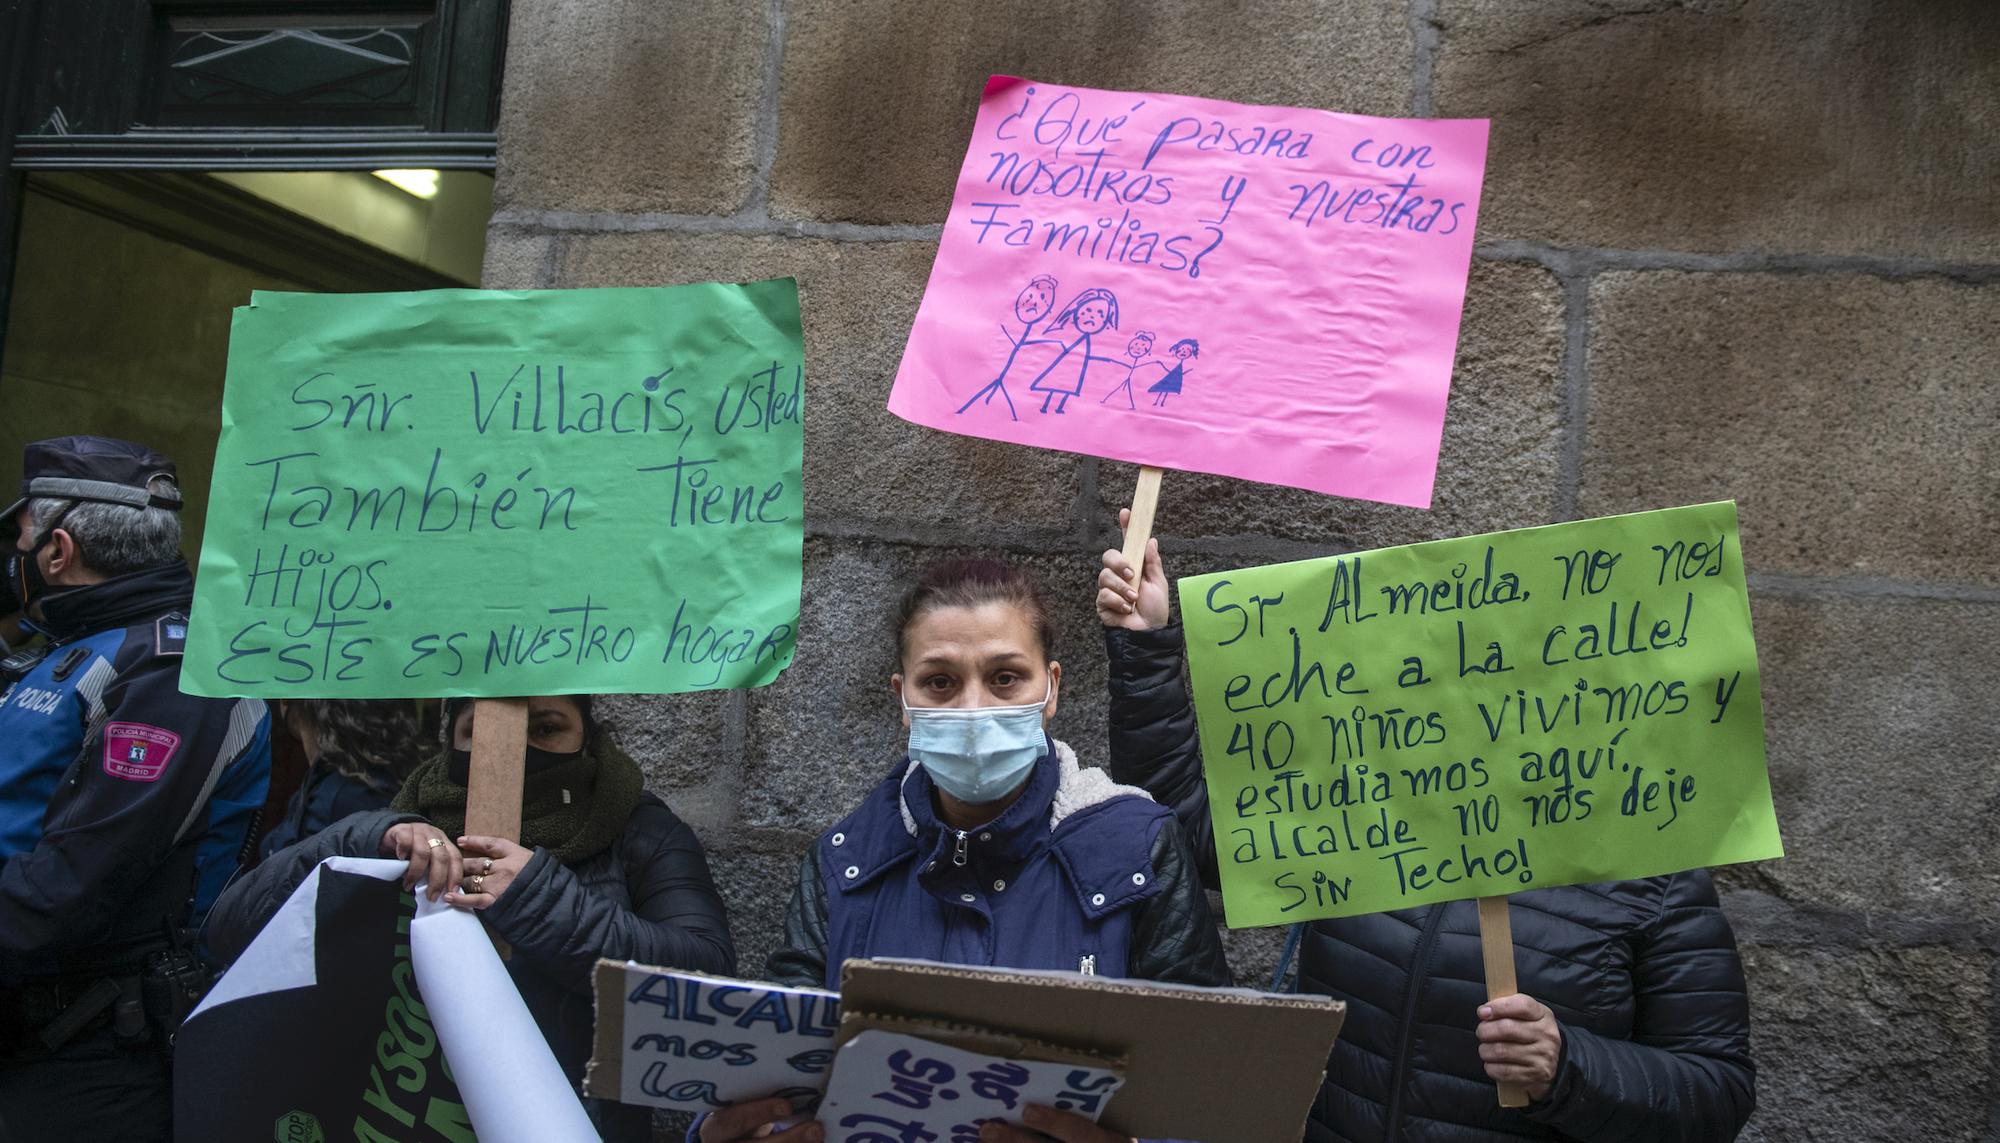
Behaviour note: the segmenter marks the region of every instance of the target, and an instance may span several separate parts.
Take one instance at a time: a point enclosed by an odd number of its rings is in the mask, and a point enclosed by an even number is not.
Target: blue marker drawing
[[[1142,330],[1135,332],[1126,349],[1126,356],[1131,359],[1129,364],[1122,363],[1127,371],[1123,380],[1100,399],[1100,406],[1122,393],[1127,403],[1128,410],[1137,408],[1134,398],[1134,382],[1138,371],[1142,368],[1157,368],[1164,371],[1166,366],[1156,361],[1150,362],[1142,360],[1152,354],[1156,336],[1149,331]]]
[[[1147,390],[1156,395],[1155,407],[1164,407],[1168,397],[1181,392],[1184,384],[1187,362],[1199,355],[1199,344],[1194,338],[1187,338],[1176,342],[1169,350],[1170,355],[1180,360],[1160,380]]]
[[[798,1053],[788,1058],[786,1062],[797,1071],[808,1074],[817,1074],[825,1071],[830,1067],[834,1053],[831,1049],[814,1049]]]
[[[1029,336],[1037,322],[1048,315],[1053,308],[1057,281],[1049,275],[1038,275],[1023,288],[1015,302],[1015,316],[1023,325],[1018,337],[1001,322],[1001,330],[1013,344],[998,375],[956,411],[962,415],[974,404],[982,401],[988,405],[996,394],[1004,400],[1011,419],[1019,421],[1018,415],[1004,383],[1021,350],[1029,344],[1058,344],[1055,340],[1033,338]]]
[[[699,1103],[706,1106],[718,1108],[730,1106],[732,1101],[721,1099],[714,1082],[705,1080],[682,1080],[670,1082],[665,1074],[667,1066],[663,1061],[651,1064],[640,1083],[640,1090],[650,1096],[686,1103]]]
[[[1070,302],[1049,326],[1050,331],[1061,330],[1073,325],[1079,334],[1030,384],[1030,389],[1045,394],[1040,413],[1049,413],[1052,402],[1057,415],[1065,413],[1068,400],[1082,393],[1091,361],[1114,363],[1114,359],[1092,356],[1091,339],[1094,334],[1118,327],[1118,302],[1109,290],[1095,287],[1085,290]],[[1074,350],[1082,350],[1076,362],[1077,373],[1074,382],[1049,379]]]

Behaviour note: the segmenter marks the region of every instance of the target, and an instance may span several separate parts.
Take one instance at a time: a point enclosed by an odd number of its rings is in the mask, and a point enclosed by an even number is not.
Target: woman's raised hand
[[[403,822],[390,827],[384,834],[379,846],[380,855],[405,860],[409,863],[402,880],[404,889],[411,892],[421,882],[428,882],[427,895],[434,902],[460,880],[462,864],[460,852],[442,831],[426,822]]]
[[[782,1131],[773,1131],[777,1124],[793,1116],[795,1111],[790,1099],[773,1098],[742,1103],[713,1113],[702,1122],[699,1133],[701,1143],[737,1143],[749,1140],[764,1140],[768,1143],[823,1143],[824,1129],[815,1121],[802,1122]]]
[[[1132,566],[1119,549],[1108,549],[1103,554],[1096,605],[1098,616],[1105,625],[1143,631],[1164,626],[1170,619],[1168,584],[1156,541],[1149,539],[1144,559],[1143,575],[1135,576]],[[1130,509],[1120,509],[1120,527],[1128,527]]]
[[[464,876],[459,889],[449,894],[446,901],[454,907],[466,910],[483,909],[493,904],[507,889],[533,856],[533,851],[507,839],[484,836],[465,836],[457,839],[465,854],[463,866]]]

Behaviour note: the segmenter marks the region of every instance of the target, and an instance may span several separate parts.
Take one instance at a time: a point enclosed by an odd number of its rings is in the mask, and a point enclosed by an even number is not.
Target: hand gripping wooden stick
[[[496,837],[519,842],[521,830],[528,723],[528,700],[481,698],[474,701],[473,741],[469,768],[465,834]],[[509,945],[489,929],[489,934],[503,959],[510,957]]]
[[[1489,1001],[1516,994],[1518,990],[1512,941],[1508,898],[1504,895],[1477,899],[1485,977]],[[1512,1082],[1498,1082],[1498,1101],[1500,1106],[1509,1108],[1526,1107],[1530,1101],[1525,1086]]]
[[[465,829],[467,834],[499,837],[518,842],[522,816],[528,704],[526,699],[477,699],[474,703],[473,738],[469,771]]]

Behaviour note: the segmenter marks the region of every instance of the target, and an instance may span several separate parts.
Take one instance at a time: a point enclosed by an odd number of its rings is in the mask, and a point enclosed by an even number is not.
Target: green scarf
[[[637,764],[602,735],[577,759],[525,776],[520,844],[530,848],[547,848],[558,861],[568,865],[603,851],[620,835],[641,799],[645,780]],[[413,770],[391,804],[394,810],[419,814],[454,838],[464,833],[467,788],[448,777],[449,750]]]

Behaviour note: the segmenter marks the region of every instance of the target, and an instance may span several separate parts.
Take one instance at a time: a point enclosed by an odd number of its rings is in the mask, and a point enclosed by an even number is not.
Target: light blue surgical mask
[[[1021,783],[1045,749],[1042,716],[1053,693],[1051,684],[1042,701],[1023,705],[974,708],[938,708],[903,706],[909,722],[909,756],[923,766],[940,790],[961,802],[973,805],[989,804],[1007,795]]]

